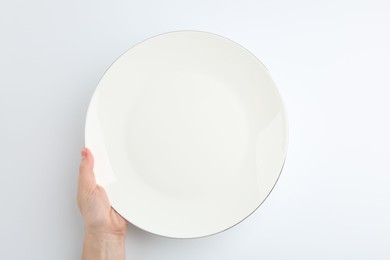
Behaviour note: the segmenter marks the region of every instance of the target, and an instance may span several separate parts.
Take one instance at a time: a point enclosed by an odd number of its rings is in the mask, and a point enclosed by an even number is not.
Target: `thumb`
[[[93,170],[94,164],[94,159],[92,154],[88,148],[83,148],[81,151],[81,160],[79,172],[79,189],[84,190],[88,190],[96,186],[96,182]]]

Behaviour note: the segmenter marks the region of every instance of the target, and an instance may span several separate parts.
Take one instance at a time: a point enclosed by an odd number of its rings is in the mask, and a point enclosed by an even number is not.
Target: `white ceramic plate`
[[[160,35],[149,39],[130,49],[114,62],[102,78],[90,102],[86,122],[86,146],[90,148],[95,156],[95,172],[98,183],[105,187],[114,209],[130,222],[142,229],[163,236],[178,238],[190,238],[206,236],[228,229],[241,221],[249,215],[265,200],[277,181],[285,160],[287,144],[287,131],[286,116],[279,93],[267,70],[257,58],[241,46],[225,38],[209,33],[190,31],[179,31]]]

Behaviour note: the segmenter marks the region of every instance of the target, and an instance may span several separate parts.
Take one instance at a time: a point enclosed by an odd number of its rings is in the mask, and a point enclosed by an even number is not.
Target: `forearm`
[[[108,235],[98,235],[87,233],[85,234],[83,250],[82,260],[125,260],[125,247],[124,242],[125,238],[120,236]]]

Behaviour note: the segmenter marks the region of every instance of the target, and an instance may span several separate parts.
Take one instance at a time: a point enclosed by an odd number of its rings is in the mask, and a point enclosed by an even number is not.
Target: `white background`
[[[152,235],[133,227],[129,228],[126,244],[128,259],[225,259],[311,259],[390,260],[390,101],[390,2],[386,0],[346,1],[276,0],[272,1],[172,0],[94,1],[66,0],[1,0],[0,5],[0,167],[1,178],[0,199],[0,258],[5,259],[76,259],[80,258],[83,236],[82,221],[76,206],[76,190],[80,149],[83,145],[84,120],[89,100],[102,74],[117,57],[131,46],[151,36],[173,30],[192,29],[213,32],[236,41],[257,55],[269,70],[280,90],[289,115],[290,137],[288,157],[281,178],[267,201],[249,218],[234,228],[215,236],[193,240],[173,240]]]

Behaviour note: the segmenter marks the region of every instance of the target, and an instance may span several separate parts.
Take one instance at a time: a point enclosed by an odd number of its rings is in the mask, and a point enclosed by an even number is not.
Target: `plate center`
[[[201,74],[188,71],[183,71],[154,79],[151,85],[150,82],[144,93],[137,101],[128,112],[127,135],[126,147],[134,172],[152,188],[173,196],[193,196],[206,195],[218,186],[227,185],[235,175],[239,172],[248,148],[249,134],[248,120],[242,102],[229,86],[229,82],[206,74]]]

